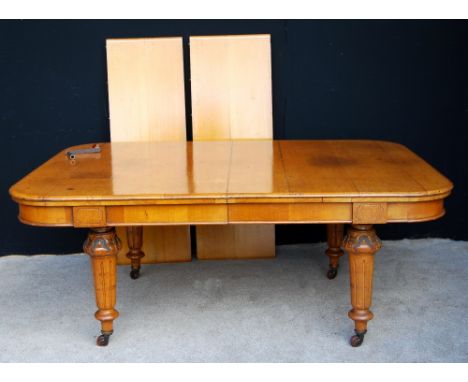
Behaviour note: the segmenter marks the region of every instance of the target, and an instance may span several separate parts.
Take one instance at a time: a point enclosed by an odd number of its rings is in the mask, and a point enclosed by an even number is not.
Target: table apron
[[[382,224],[394,222],[415,222],[432,220],[436,219],[444,214],[443,198],[431,201],[376,203],[368,202],[290,203],[188,204],[152,205],[72,206],[33,206],[19,204],[19,219],[26,224],[42,226],[63,226],[86,227],[153,225],[177,225],[252,224],[261,223],[268,224],[333,223]]]

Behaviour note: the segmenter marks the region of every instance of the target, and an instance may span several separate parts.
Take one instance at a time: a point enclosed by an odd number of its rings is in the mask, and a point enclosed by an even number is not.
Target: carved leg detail
[[[91,229],[84,244],[83,249],[90,257],[94,280],[96,299],[98,310],[95,315],[96,319],[101,322],[101,335],[97,340],[97,345],[102,346],[106,346],[109,340],[109,336],[113,333],[113,322],[119,315],[118,311],[114,309],[116,301],[116,272],[117,254],[120,248],[120,241],[116,235],[114,228],[99,228],[95,229]]]
[[[348,233],[344,240],[344,247],[349,253],[350,276],[352,308],[347,315],[355,322],[355,335],[351,337],[351,345],[354,347],[360,346],[364,340],[364,336],[367,331],[367,322],[373,318],[373,313],[369,310],[371,305],[372,297],[372,281],[373,275],[374,255],[381,247],[381,242],[371,225],[353,225],[348,229]]]
[[[328,247],[325,253],[329,258],[329,269],[327,273],[327,279],[333,279],[336,277],[339,265],[339,258],[343,255],[343,251],[341,247],[343,240],[343,224],[327,224],[327,237]]]
[[[127,227],[127,239],[128,243],[129,251],[126,256],[131,260],[131,270],[130,275],[133,280],[139,278],[140,269],[141,265],[141,260],[144,256],[144,253],[141,249],[143,242],[143,226],[137,226],[135,227]]]

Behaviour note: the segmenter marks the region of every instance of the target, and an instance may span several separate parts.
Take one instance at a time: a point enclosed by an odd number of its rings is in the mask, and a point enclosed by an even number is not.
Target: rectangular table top
[[[92,205],[153,203],[157,204],[176,203],[181,200],[192,201],[199,203],[253,203],[267,199],[307,200],[311,199],[331,202],[372,201],[410,201],[439,199],[448,195],[453,187],[451,182],[418,156],[402,145],[383,141],[349,140],[307,141],[238,140],[232,141],[164,142],[138,143],[128,142],[100,144],[103,151],[99,154],[80,155],[73,161],[69,160],[66,153],[69,149],[62,151],[10,188],[13,199],[20,203],[43,205]],[[81,145],[73,148],[86,148],[92,145]]]

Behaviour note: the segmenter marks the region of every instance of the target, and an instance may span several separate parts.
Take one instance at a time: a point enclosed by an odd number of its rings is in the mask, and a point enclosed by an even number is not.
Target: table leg
[[[333,279],[336,277],[339,265],[339,258],[343,255],[343,251],[341,247],[343,240],[343,234],[344,224],[327,224],[327,237],[328,247],[325,253],[329,259],[329,269],[327,273],[327,279]]]
[[[145,256],[143,251],[141,250],[143,242],[143,226],[133,226],[131,227],[127,227],[127,239],[129,250],[126,256],[131,260],[131,270],[130,275],[132,279],[137,279],[139,278],[141,263],[141,259]]]
[[[360,346],[364,340],[364,336],[367,331],[367,322],[373,318],[373,313],[369,310],[371,305],[372,295],[372,283],[374,259],[374,255],[381,247],[381,242],[371,225],[353,225],[349,228],[343,244],[349,255],[351,298],[352,308],[347,315],[355,322],[355,334],[351,338],[351,345],[354,347]]]
[[[93,273],[96,298],[96,302],[98,309],[95,316],[101,323],[101,334],[97,339],[97,346],[106,346],[113,331],[113,322],[119,315],[118,311],[114,309],[116,301],[116,272],[117,254],[120,248],[120,241],[115,233],[115,228],[97,228],[89,230],[88,237],[83,246],[84,252],[90,256],[91,264]]]

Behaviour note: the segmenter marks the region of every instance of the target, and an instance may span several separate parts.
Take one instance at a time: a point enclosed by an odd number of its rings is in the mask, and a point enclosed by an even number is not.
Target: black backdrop
[[[65,228],[39,228],[22,225],[16,220],[17,206],[10,199],[7,191],[12,184],[61,149],[76,144],[109,140],[105,50],[105,38],[121,37],[183,36],[186,49],[189,35],[222,34],[270,33],[272,37],[274,109],[274,137],[280,139],[365,138],[397,141],[406,145],[435,166],[455,183],[454,193],[447,201],[447,215],[439,221],[419,224],[394,224],[379,227],[383,239],[411,237],[445,237],[468,240],[467,217],[468,185],[465,152],[468,135],[468,23],[464,21],[289,21],[282,20],[246,21],[0,21],[0,118],[1,136],[0,163],[1,167],[0,194],[0,254],[17,253],[66,253],[80,251],[85,231]],[[294,226],[277,226],[277,243],[288,243],[322,241],[325,237],[323,226]]]

